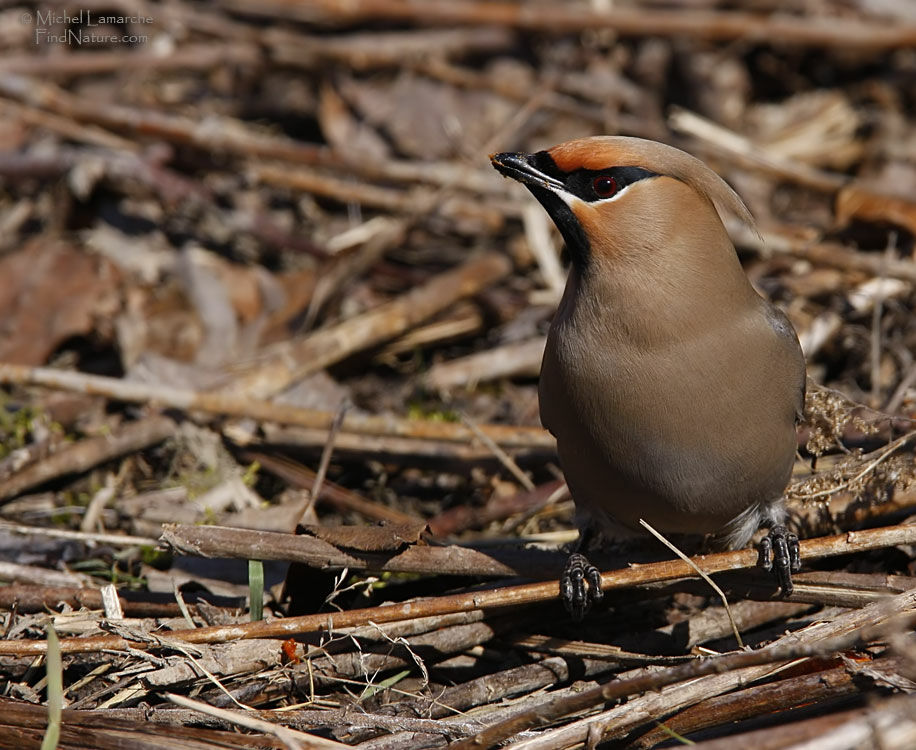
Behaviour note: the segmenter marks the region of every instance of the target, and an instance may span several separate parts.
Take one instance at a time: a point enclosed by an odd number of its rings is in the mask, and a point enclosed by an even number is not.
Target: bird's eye
[[[600,198],[608,198],[613,196],[618,190],[618,186],[616,180],[612,177],[605,175],[595,178],[592,184],[592,188],[596,196]]]

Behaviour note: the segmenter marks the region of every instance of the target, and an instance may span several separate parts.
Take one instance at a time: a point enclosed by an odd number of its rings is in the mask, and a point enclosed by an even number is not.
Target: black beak
[[[563,183],[555,178],[548,175],[534,167],[532,163],[533,154],[505,152],[490,155],[491,162],[496,169],[505,176],[516,180],[527,186],[536,187],[552,190],[565,188]]]

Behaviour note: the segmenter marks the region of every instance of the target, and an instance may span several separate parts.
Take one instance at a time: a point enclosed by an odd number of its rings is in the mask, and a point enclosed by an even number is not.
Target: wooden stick
[[[150,109],[140,109],[81,98],[47,82],[10,73],[0,73],[0,95],[83,122],[90,122],[117,132],[162,139],[175,143],[194,146],[211,152],[279,159],[287,162],[312,164],[321,163],[336,163],[336,159],[326,147],[308,144],[260,132],[238,120],[224,117],[219,124],[213,121],[199,121]]]
[[[659,710],[659,702],[674,709],[679,707],[672,698],[677,695],[683,703],[703,699],[704,694],[717,694],[773,673],[772,668],[763,666],[806,657],[829,654],[884,635],[894,626],[907,626],[899,621],[901,613],[908,622],[916,605],[916,588],[893,597],[844,614],[827,623],[817,623],[800,632],[787,634],[772,644],[758,650],[734,652],[721,656],[640,674],[634,677],[616,680],[570,695],[547,699],[507,720],[499,721],[474,735],[448,746],[454,750],[482,750],[527,729],[545,725],[559,718],[639,693],[648,693],[623,707],[617,707],[541,734],[520,744],[528,750],[564,747],[583,742],[597,729],[600,735],[619,736],[644,721],[645,711]],[[677,683],[685,683],[660,697],[655,691]]]
[[[460,299],[473,295],[511,273],[512,265],[505,255],[493,251],[472,258],[457,268],[441,273],[420,286],[376,308],[305,336],[275,345],[255,361],[237,369],[229,390],[250,396],[263,397],[278,393],[295,381],[340,361],[353,354],[391,339],[441,311]]]
[[[161,407],[254,419],[329,431],[335,412],[303,408],[218,392],[200,392],[91,375],[77,372],[0,363],[0,382],[44,386],[105,397],[114,400],[153,404]],[[344,420],[342,432],[466,443],[474,441],[474,433],[463,424],[404,419],[392,416],[361,415],[350,413]],[[554,441],[550,434],[539,428],[498,425],[479,425],[495,442],[505,447],[534,447],[552,449]]]
[[[175,422],[168,417],[156,415],[123,425],[111,434],[81,440],[63,447],[42,460],[28,466],[0,482],[0,502],[15,496],[26,490],[66,474],[83,472],[105,461],[161,442],[175,433]]]
[[[170,640],[183,643],[215,643],[241,638],[286,638],[301,634],[364,625],[370,622],[379,623],[482,609],[490,610],[554,600],[558,595],[558,580],[469,592],[329,614],[319,614],[232,625],[207,627],[153,635],[143,642],[112,635],[61,639],[60,645],[63,653],[83,653],[106,649],[123,650],[129,648],[147,649],[167,647]],[[916,543],[916,524],[881,528],[801,541],[802,559],[813,559],[899,545]],[[606,590],[692,576],[693,569],[680,559],[630,567],[603,573],[602,588]],[[758,562],[756,550],[747,549],[695,557],[693,561],[709,573],[752,567]],[[21,656],[45,653],[46,641],[11,641],[0,641],[0,654]],[[916,596],[916,590],[899,596]]]
[[[412,0],[317,0],[307,3],[296,0],[270,0],[266,2],[247,0],[223,0],[221,5],[260,15],[344,24],[377,21],[405,21],[423,25],[494,25],[557,34],[606,29],[628,36],[678,36],[704,40],[825,47],[882,51],[916,45],[916,25],[903,22],[891,23],[866,22],[860,18],[824,17],[777,14],[765,15],[739,12],[616,7],[596,11],[587,4],[537,5],[521,2],[492,2],[484,0],[429,0],[419,3]]]
[[[160,542],[180,553],[211,558],[271,560],[300,563],[321,569],[412,573],[416,574],[506,577],[510,576],[541,577],[559,573],[566,557],[563,553],[544,550],[494,550],[489,553],[461,546],[446,546],[404,545],[403,549],[366,551],[338,547],[320,538],[304,534],[300,535],[216,526],[199,526],[180,524],[165,524]]]
[[[182,71],[210,69],[228,65],[239,66],[254,66],[262,62],[262,56],[257,46],[238,42],[209,44],[189,44],[164,55],[141,48],[139,52],[109,51],[82,51],[77,54],[7,56],[0,61],[0,72],[39,76],[68,78],[85,75],[116,72],[123,73],[131,70],[158,71],[178,70]]]

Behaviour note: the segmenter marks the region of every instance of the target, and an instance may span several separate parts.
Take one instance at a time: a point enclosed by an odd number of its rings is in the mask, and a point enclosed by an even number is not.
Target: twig
[[[818,703],[857,693],[860,689],[853,674],[846,665],[743,689],[737,692],[708,699],[690,707],[665,721],[665,726],[684,734],[794,708]],[[645,734],[633,744],[639,748],[650,748],[665,739],[663,732],[658,728]],[[868,663],[869,669],[894,670],[898,661],[885,657]],[[732,735],[731,739],[735,746],[748,746],[757,747],[756,743],[746,743],[738,736]]]
[[[158,540],[153,538],[134,536],[123,534],[85,532],[47,527],[28,526],[4,521],[0,521],[0,531],[24,535],[39,536],[63,539],[114,546],[145,546],[154,547],[158,545]]]
[[[142,449],[162,441],[175,434],[175,423],[171,418],[156,415],[123,425],[108,435],[84,439],[62,447],[41,461],[30,465],[0,482],[0,501],[6,500],[26,490],[66,474],[83,472],[113,458]],[[10,366],[0,365],[0,371]]]
[[[55,570],[33,565],[19,564],[0,560],[0,580],[7,582],[21,582],[36,583],[52,587],[70,587],[91,585],[92,580],[88,575]]]
[[[490,449],[500,462],[519,482],[526,490],[530,492],[534,491],[535,487],[529,476],[522,471],[514,460],[494,441],[484,432],[466,415],[462,414],[461,419],[462,423],[466,425],[484,445]]]
[[[851,179],[844,175],[824,171],[770,154],[764,146],[759,146],[746,137],[685,109],[674,107],[668,119],[671,128],[677,132],[687,133],[700,141],[713,152],[738,163],[743,167],[759,170],[773,176],[788,180],[813,189],[829,192],[836,191],[850,183]]]
[[[255,66],[261,62],[260,50],[254,45],[235,42],[211,44],[186,44],[165,55],[142,48],[135,52],[113,51],[81,51],[77,54],[6,56],[0,63],[0,72],[39,76],[44,79],[55,77],[69,78],[79,76],[114,72],[121,73],[131,70],[152,71],[185,70],[205,70],[227,65],[240,65]]]
[[[851,716],[841,725],[824,733],[820,736],[792,746],[790,750],[852,750],[870,745],[885,750],[906,750],[916,744],[916,720],[913,715],[916,710],[916,697],[911,695],[896,697],[872,706],[857,716]]]
[[[348,750],[350,746],[314,735],[305,733],[259,719],[253,717],[246,714],[219,708],[179,695],[168,693],[165,697],[171,702],[179,706],[197,711],[204,714],[214,716],[235,725],[244,727],[275,736],[290,748],[300,750],[304,747],[332,750]]]
[[[297,522],[302,522],[310,516],[316,499],[320,495],[330,461],[336,439],[346,413],[350,406],[346,399],[340,406],[328,432],[327,441],[321,455],[318,470],[301,511],[297,513],[297,519],[293,524],[294,529]]]
[[[445,390],[463,386],[474,387],[479,382],[512,377],[536,377],[539,372],[547,337],[539,336],[533,339],[496,346],[467,356],[436,363],[430,368],[423,378],[424,385],[428,388]]]
[[[907,433],[890,444],[880,455],[861,470],[860,472],[850,479],[836,486],[818,492],[803,494],[793,494],[792,497],[797,499],[808,500],[831,495],[846,489],[861,479],[876,468],[889,456],[915,437],[916,437],[916,431],[912,431]]]
[[[479,0],[428,0],[419,4],[410,0],[319,0],[305,4],[292,0],[273,0],[266,4],[248,0],[226,0],[222,5],[252,13],[280,18],[353,24],[359,21],[406,21],[423,25],[484,25],[505,26],[554,34],[606,29],[628,36],[676,36],[709,40],[730,40],[771,44],[880,50],[908,47],[916,43],[916,26],[905,23],[868,23],[859,18],[816,17],[781,14],[768,15],[725,11],[614,7],[597,10],[587,5],[544,6],[533,9],[524,2],[498,2]]]
[[[490,610],[555,600],[559,593],[558,581],[545,582],[449,595],[363,609],[224,626],[214,626],[168,633],[168,637],[190,643],[212,643],[241,638],[288,637],[305,633],[375,623],[381,623],[481,609]],[[802,559],[813,559],[899,545],[916,543],[916,525],[902,525],[801,541]],[[602,574],[602,588],[606,590],[691,576],[694,570],[683,561],[674,560],[633,566]],[[63,653],[92,652],[100,649],[155,648],[156,642],[135,642],[119,636],[93,636],[64,639],[61,643]],[[757,552],[750,549],[696,557],[693,561],[710,573],[751,567],[757,564]],[[44,642],[0,640],[0,654],[29,655],[44,653]]]
[[[316,474],[307,467],[285,456],[279,456],[253,450],[244,450],[240,456],[246,461],[257,461],[263,469],[279,477],[292,485],[308,490],[317,500],[324,500],[335,507],[348,511],[355,511],[368,518],[398,523],[412,523],[419,520],[419,516],[414,516],[367,499],[348,489],[342,487],[328,480],[324,481],[320,492],[315,491]]]
[[[485,203],[463,196],[446,200],[437,192],[432,193],[425,187],[413,187],[406,189],[382,187],[348,178],[337,177],[300,167],[294,169],[284,166],[259,163],[249,165],[248,173],[253,180],[271,185],[314,194],[346,204],[355,203],[411,216],[437,214],[450,219],[476,219],[475,232],[482,226],[488,230],[493,231],[502,225],[504,215],[513,215],[517,209],[517,203],[491,198]],[[460,231],[460,222],[454,222],[454,230]]]
[[[416,30],[359,32],[342,34],[307,35],[292,32],[274,25],[263,30],[263,43],[270,49],[272,61],[276,64],[301,67],[311,70],[333,63],[340,63],[350,70],[368,70],[377,72],[383,67],[408,65],[416,61],[446,58],[472,53],[491,53],[511,47],[515,39],[509,29],[494,27],[479,29],[435,29],[425,28]]]
[[[871,407],[876,409],[880,407],[881,383],[881,368],[882,338],[881,325],[884,303],[884,294],[881,284],[876,290],[873,302],[870,345],[871,383]],[[885,261],[892,260],[897,244],[897,232],[893,231],[888,234],[888,239],[884,254]],[[879,281],[884,279],[883,273],[878,277]]]
[[[688,563],[710,586],[717,593],[720,598],[732,628],[738,647],[743,648],[744,644],[725,595],[721,588],[698,566],[679,549],[643,519],[639,519],[639,523],[661,542],[672,551],[681,559]]]
[[[734,675],[739,670],[835,652],[876,637],[890,619],[900,614],[911,616],[916,603],[916,589],[838,617],[829,623],[819,623],[801,632],[787,635],[775,643],[757,651],[745,651],[699,661],[597,686],[570,696],[547,701],[508,720],[498,723],[475,735],[451,745],[452,750],[477,750],[491,747],[506,738],[532,727],[542,726],[559,718],[627,696],[648,691],[657,691],[666,686],[708,675],[732,676],[739,682],[764,676],[767,672],[756,671],[750,675]],[[558,741],[573,743],[583,741],[591,726],[597,724],[606,730],[609,719],[599,715],[539,736],[538,747],[555,746]],[[631,710],[631,721],[639,721],[644,714],[637,710]],[[534,743],[526,742],[521,746],[534,747]]]
[[[306,427],[325,431],[329,429],[335,416],[333,412],[310,409],[217,392],[193,391],[48,368],[34,368],[0,362],[0,382],[45,386],[106,397],[114,400],[154,404],[162,407],[240,417]],[[466,426],[453,423],[403,419],[392,417],[351,414],[345,418],[341,431],[370,435],[403,437],[464,443],[474,441],[474,435]],[[480,424],[479,428],[502,446],[553,448],[554,440],[544,429]],[[171,426],[169,434],[175,431]]]
[[[88,100],[74,95],[57,86],[28,77],[9,73],[0,73],[0,94],[76,120],[93,123],[117,132],[160,138],[179,144],[196,146],[207,151],[277,159],[293,163],[335,163],[335,159],[326,148],[258,132],[238,120],[224,118],[218,123],[212,120],[199,121],[150,109],[144,110],[114,104]]]
[[[445,547],[401,544],[392,549],[389,544],[367,545],[365,551],[356,548],[357,542],[347,540],[346,534],[361,532],[365,537],[375,530],[386,536],[390,527],[376,529],[363,527],[328,527],[329,532],[340,532],[342,541],[335,546],[333,536],[328,540],[306,534],[298,535],[216,526],[165,525],[161,542],[182,553],[208,557],[274,560],[300,563],[323,569],[349,569],[353,571],[363,571],[498,577],[521,575],[541,577],[552,570],[559,571],[562,565],[561,555],[545,550],[499,550],[488,553],[464,547],[454,546]]]
[[[7,610],[16,607],[21,613],[43,613],[66,604],[76,610],[83,608],[90,610],[102,610],[103,604],[100,590],[94,587],[37,585],[29,584],[7,584],[0,587],[0,608]],[[181,609],[175,602],[174,595],[163,593],[121,591],[119,597],[120,605],[128,617],[168,618],[182,616]],[[183,599],[192,601],[189,607],[196,607],[196,601],[204,600],[213,606],[238,609],[244,606],[243,598],[226,598],[203,592],[185,592]],[[30,581],[40,580],[33,576]]]
[[[231,382],[231,391],[257,397],[276,394],[295,381],[367,348],[391,339],[439,312],[458,300],[473,295],[509,274],[513,267],[504,254],[489,252],[470,259],[457,268],[439,274],[425,283],[383,305],[303,337],[272,346],[255,361],[239,366]]]
[[[529,512],[534,508],[543,507],[552,496],[566,490],[566,485],[561,479],[537,487],[532,491],[519,492],[507,497],[498,496],[494,493],[483,507],[473,507],[467,504],[460,505],[441,512],[429,520],[429,526],[433,535],[441,537],[459,533],[469,528],[480,528],[496,520],[502,520],[516,514]]]

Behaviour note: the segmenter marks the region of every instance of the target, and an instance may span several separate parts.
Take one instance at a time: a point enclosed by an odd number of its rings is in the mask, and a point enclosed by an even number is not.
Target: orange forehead
[[[636,166],[651,168],[652,155],[646,152],[645,142],[639,144],[643,148],[635,148],[631,138],[593,137],[570,141],[550,148],[548,152],[560,170],[564,172],[571,172],[577,169],[598,170],[619,166]]]

